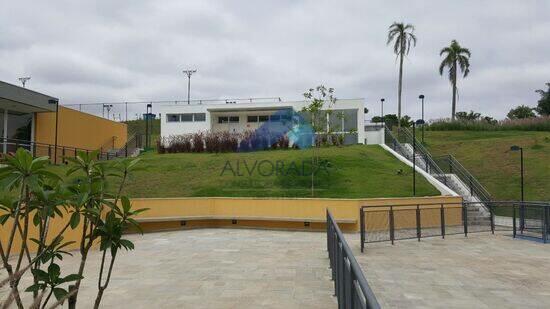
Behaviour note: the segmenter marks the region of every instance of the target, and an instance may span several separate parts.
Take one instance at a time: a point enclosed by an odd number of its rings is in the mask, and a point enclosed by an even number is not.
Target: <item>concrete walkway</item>
[[[135,244],[137,250],[127,253],[123,251],[115,266],[112,280],[102,302],[102,308],[333,308],[337,306],[333,293],[333,283],[330,279],[329,264],[326,249],[326,238],[324,233],[232,229],[198,229],[183,231],[154,233],[128,236]],[[91,308],[97,292],[97,274],[101,255],[96,251],[89,257],[84,280],[78,302],[78,308]],[[62,270],[76,271],[78,267],[78,255],[75,251],[75,257],[65,259]],[[26,277],[22,286],[29,286],[31,277]],[[8,291],[0,289],[0,299]],[[27,299],[25,303],[31,304],[25,292]]]
[[[383,308],[550,308],[550,245],[523,239],[513,239],[508,234],[492,235],[488,233],[471,234],[466,238],[460,235],[448,236],[445,240],[438,238],[427,238],[419,242],[412,240],[397,241],[393,246],[389,243],[376,243],[366,244],[366,253],[360,254],[358,235],[345,235],[350,243],[370,285]]]

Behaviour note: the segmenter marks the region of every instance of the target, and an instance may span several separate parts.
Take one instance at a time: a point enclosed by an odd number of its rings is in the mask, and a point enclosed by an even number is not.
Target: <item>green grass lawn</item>
[[[434,156],[448,154],[452,154],[482,183],[496,200],[519,200],[521,196],[520,189],[520,152],[509,152],[510,146],[518,145],[524,148],[525,177],[525,200],[541,200],[550,201],[550,132],[520,131],[425,131],[425,142]]]
[[[311,197],[311,158],[312,150],[274,150],[249,153],[198,154],[196,153],[162,154],[147,152],[141,155],[142,160],[139,164],[143,170],[136,171],[129,181],[125,192],[131,197]],[[330,198],[350,198],[401,197],[412,196],[412,170],[378,146],[356,146],[320,148],[319,152],[322,164],[326,167],[319,170],[315,179],[315,197]],[[439,192],[422,177],[417,174],[417,196],[439,196]],[[67,167],[57,167],[56,170],[61,173]],[[401,175],[397,170],[403,170]],[[269,162],[273,164],[273,171]]]

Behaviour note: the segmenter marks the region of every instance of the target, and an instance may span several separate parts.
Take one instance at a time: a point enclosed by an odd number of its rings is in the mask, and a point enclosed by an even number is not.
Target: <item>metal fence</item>
[[[335,284],[335,295],[338,301],[338,308],[381,308],[367,281],[361,269],[344,237],[339,227],[328,208],[326,213],[327,221],[327,248],[329,255],[330,265],[332,272],[332,279]]]
[[[364,206],[360,208],[360,225],[361,251],[363,252],[366,243],[389,241],[393,244],[395,240],[418,239],[438,236],[443,238],[447,235],[462,234],[466,236],[470,233],[483,232],[508,231],[512,232],[514,237],[518,235],[537,238],[547,243],[550,232],[550,203],[540,202],[488,201],[483,202],[443,203],[434,203],[395,205],[386,205]]]
[[[444,156],[435,157],[434,160],[445,173],[452,174],[456,175],[464,184],[468,189],[470,195],[475,196],[481,201],[491,201],[491,196],[489,193],[477,179],[452,155],[446,155]]]
[[[79,152],[91,153],[93,150],[67,146],[55,145],[24,140],[0,138],[0,153],[10,154],[11,153],[15,153],[18,148],[26,149],[32,153],[33,157],[47,156],[53,164],[66,163],[65,158],[70,157],[75,158]],[[112,149],[106,150],[102,149],[98,149],[97,160],[108,160],[123,157],[131,156],[137,149],[141,147],[141,139],[137,137],[131,137],[125,145],[119,149]]]

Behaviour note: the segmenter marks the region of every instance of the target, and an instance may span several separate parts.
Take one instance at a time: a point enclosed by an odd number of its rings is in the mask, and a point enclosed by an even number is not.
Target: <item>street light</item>
[[[384,122],[384,114],[383,107],[385,99],[383,98],[381,98],[381,119],[383,124]]]
[[[420,100],[421,98],[422,108],[422,120],[423,122],[425,118],[424,117],[424,100],[425,96],[422,94],[420,94],[419,97]],[[424,145],[424,125],[422,125],[422,142]]]
[[[190,83],[191,75],[197,72],[197,70],[195,69],[193,70],[183,70],[183,73],[187,75],[188,79],[188,106],[190,103]]]
[[[416,170],[416,137],[415,133],[416,129],[416,125],[422,125],[424,124],[424,120],[420,119],[412,123],[413,127],[413,196],[416,196],[416,176],[415,178]]]
[[[146,127],[146,148],[150,148],[150,136],[152,129],[152,124],[151,126],[150,124],[152,120],[151,121],[152,111],[152,103],[148,103],[146,107],[145,123]]]
[[[520,207],[520,228],[521,232],[523,232],[525,224],[525,209],[523,204],[524,200],[524,167],[523,152],[523,148],[519,146],[515,145],[514,145],[510,147],[511,152],[512,151],[520,151],[520,159],[521,181],[521,201],[522,203]]]

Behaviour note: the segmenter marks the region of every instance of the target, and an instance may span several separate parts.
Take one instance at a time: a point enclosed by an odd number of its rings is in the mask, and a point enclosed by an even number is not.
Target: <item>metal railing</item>
[[[487,202],[435,203],[404,204],[400,205],[384,205],[364,206],[360,207],[360,229],[361,249],[363,253],[366,243],[390,241],[393,245],[395,240],[416,239],[431,237],[440,237],[445,238],[446,235],[459,234],[466,236],[470,233],[482,232],[511,231],[514,237],[519,234],[524,236],[537,238],[546,243],[550,234],[550,202],[493,201]],[[477,216],[478,207],[487,207],[490,214],[486,217]]]
[[[396,138],[392,131],[385,127],[385,144],[404,157],[411,162],[413,161],[413,149],[409,150],[403,145],[401,141],[408,143],[414,148],[415,165],[419,168],[425,171],[441,182],[447,185],[447,177],[445,174],[433,159],[431,155],[423,145],[417,141],[413,144],[412,135],[406,130],[401,130],[402,133],[400,139]]]
[[[329,255],[330,265],[332,272],[332,279],[335,284],[335,295],[338,301],[338,308],[381,308],[375,296],[367,282],[362,271],[333,216],[327,208],[326,214],[327,220],[327,248]]]
[[[437,162],[441,169],[450,174],[454,174],[467,186],[471,196],[476,196],[480,201],[485,202],[491,200],[491,195],[471,173],[453,156],[449,154],[450,155],[440,156],[433,159]]]
[[[11,153],[15,153],[18,148],[23,148],[31,152],[34,157],[48,156],[52,164],[66,163],[65,158],[70,157],[75,158],[79,152],[92,153],[94,150],[75,147],[56,145],[17,139],[0,138],[0,153],[10,154]],[[97,159],[100,160],[108,160],[125,156],[124,150],[111,153],[107,151],[98,150]]]

